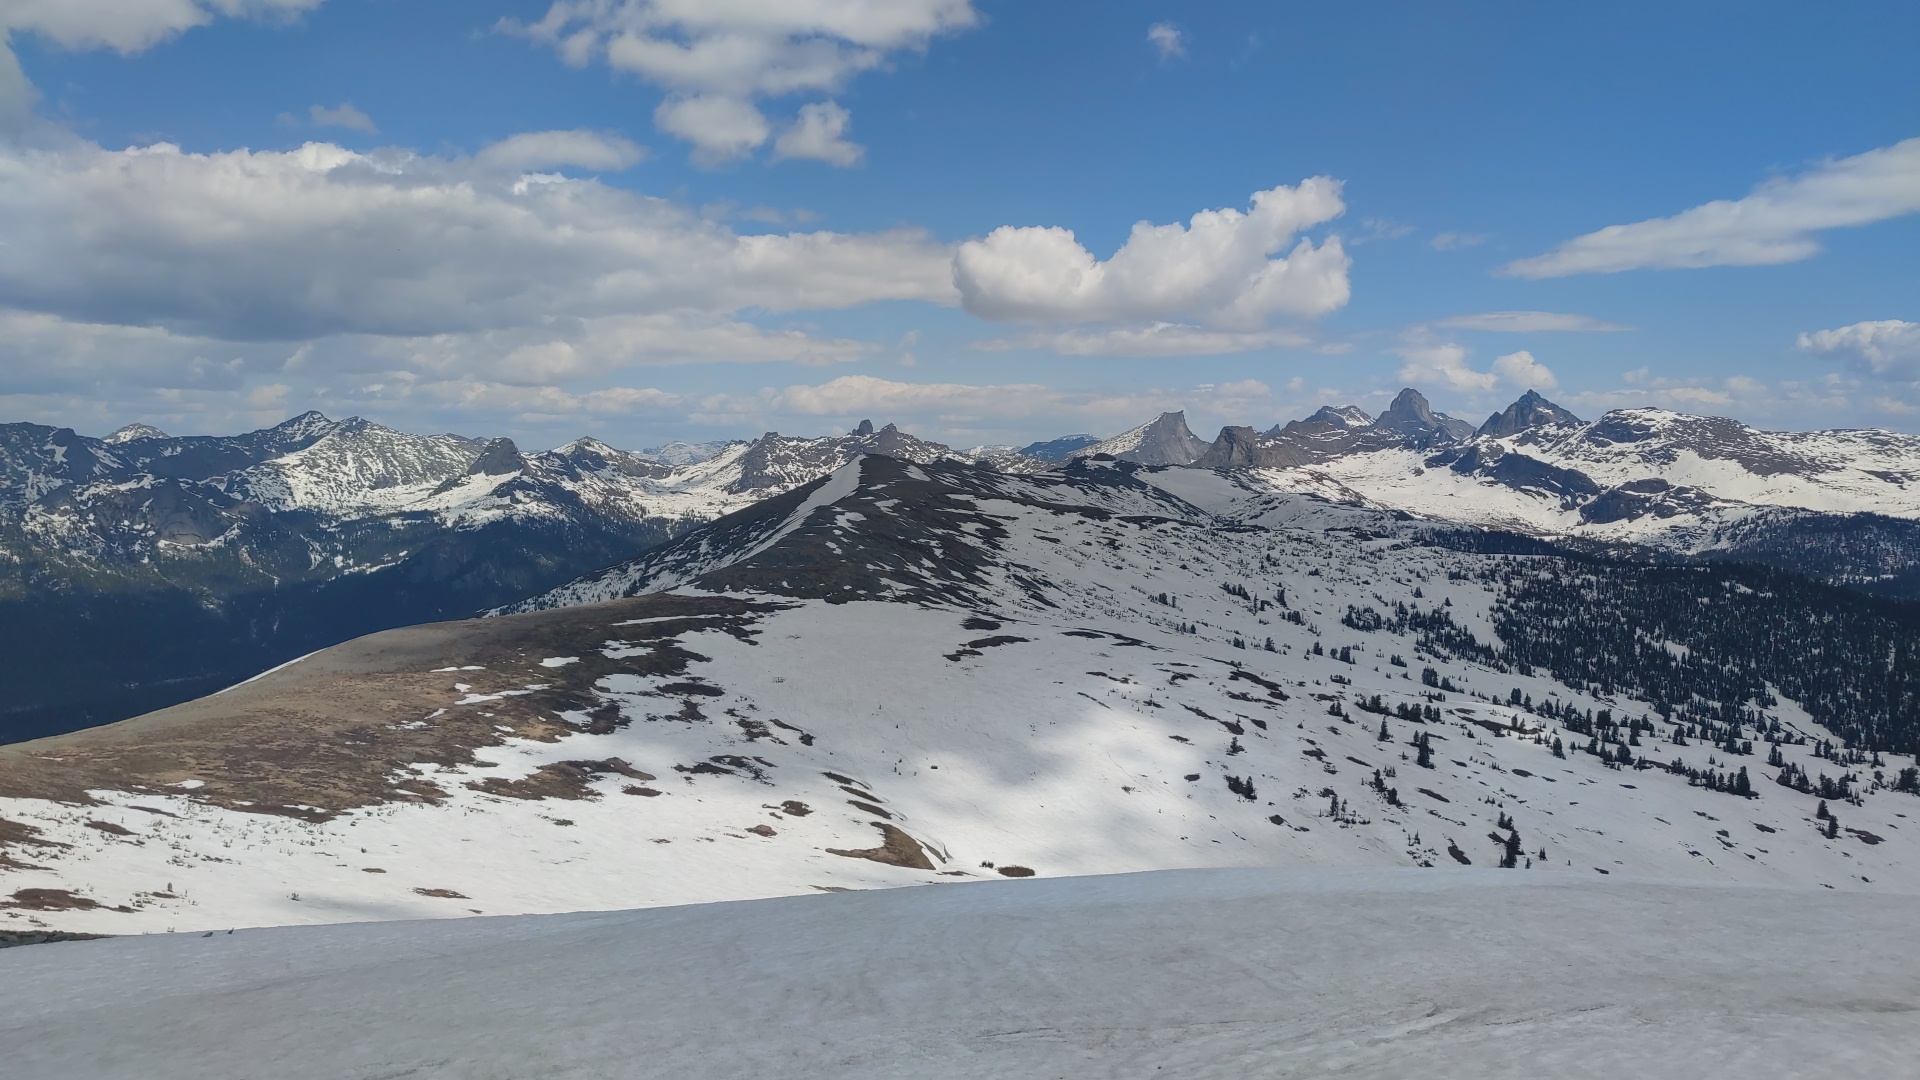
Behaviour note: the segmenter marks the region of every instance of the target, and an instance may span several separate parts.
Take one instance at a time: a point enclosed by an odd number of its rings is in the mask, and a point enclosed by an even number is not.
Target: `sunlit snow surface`
[[[1627,1078],[1911,1076],[1920,1039],[1920,937],[1912,932],[1913,897],[1457,871],[1204,870],[805,897],[636,912],[284,929],[59,944],[0,951],[0,1035],[6,1075],[43,1080],[289,1080],[351,1078],[723,1078],[1254,1077]]]

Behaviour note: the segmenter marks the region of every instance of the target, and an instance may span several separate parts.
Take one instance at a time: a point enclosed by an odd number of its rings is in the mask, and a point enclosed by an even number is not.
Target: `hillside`
[[[1533,542],[1272,493],[1227,473],[1094,462],[1034,477],[868,456],[501,617],[391,631],[324,652],[216,696],[110,727],[0,749],[0,818],[7,820],[0,926],[111,932],[630,907],[893,885],[1202,866],[1487,867],[1877,892],[1920,888],[1911,710],[1919,629],[1907,608],[1748,569],[1620,565],[1557,555]]]

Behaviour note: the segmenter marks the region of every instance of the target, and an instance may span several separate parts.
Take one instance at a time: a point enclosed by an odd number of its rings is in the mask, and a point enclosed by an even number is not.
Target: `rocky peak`
[[[1472,437],[1475,431],[1471,424],[1433,411],[1424,396],[1412,388],[1404,388],[1394,399],[1390,406],[1374,421],[1374,426],[1408,436],[1422,438],[1438,435],[1457,441]]]
[[[1236,469],[1258,467],[1269,463],[1263,459],[1261,437],[1251,426],[1226,426],[1203,456],[1195,463],[1198,467],[1216,469]]]
[[[136,422],[125,425],[106,436],[103,442],[110,445],[116,445],[143,439],[164,439],[170,437],[163,431],[150,425]]]
[[[1478,434],[1498,438],[1512,435],[1534,428],[1566,424],[1575,425],[1583,423],[1578,417],[1530,389],[1519,399],[1502,412],[1494,414],[1480,427]]]
[[[875,433],[875,429],[870,419],[863,419],[850,434],[856,437],[866,437],[871,436]],[[890,424],[887,426],[892,429],[893,425]]]
[[[1186,422],[1183,411],[1165,412],[1154,420],[1107,440],[1093,444],[1073,453],[1073,458],[1106,454],[1119,459],[1150,465],[1190,465],[1198,461],[1209,450],[1209,444],[1193,435]]]
[[[527,462],[510,438],[494,438],[485,445],[468,470],[469,475],[486,475],[490,476],[505,475],[524,471]]]

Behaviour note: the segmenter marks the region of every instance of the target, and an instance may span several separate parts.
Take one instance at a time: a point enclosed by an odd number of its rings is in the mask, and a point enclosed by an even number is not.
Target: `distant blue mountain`
[[[1088,434],[1076,434],[1059,437],[1051,440],[1029,444],[1019,452],[1026,457],[1048,461],[1063,461],[1074,451],[1093,444],[1099,441],[1095,436]]]

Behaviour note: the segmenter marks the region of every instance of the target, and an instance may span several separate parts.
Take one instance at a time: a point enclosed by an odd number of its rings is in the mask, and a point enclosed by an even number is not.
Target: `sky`
[[[1226,423],[1265,428],[1333,402],[1379,411],[1403,385],[1476,422],[1532,387],[1589,418],[1613,408],[1659,406],[1784,429],[1868,426],[1920,430],[1920,4],[1702,1],[1603,5],[945,0],[0,0],[0,417],[103,433],[136,420],[179,434],[242,431],[311,409],[415,430],[511,437],[532,448],[591,434],[619,445],[845,429],[867,417],[961,446],[1117,431],[1176,408],[1204,438]]]

